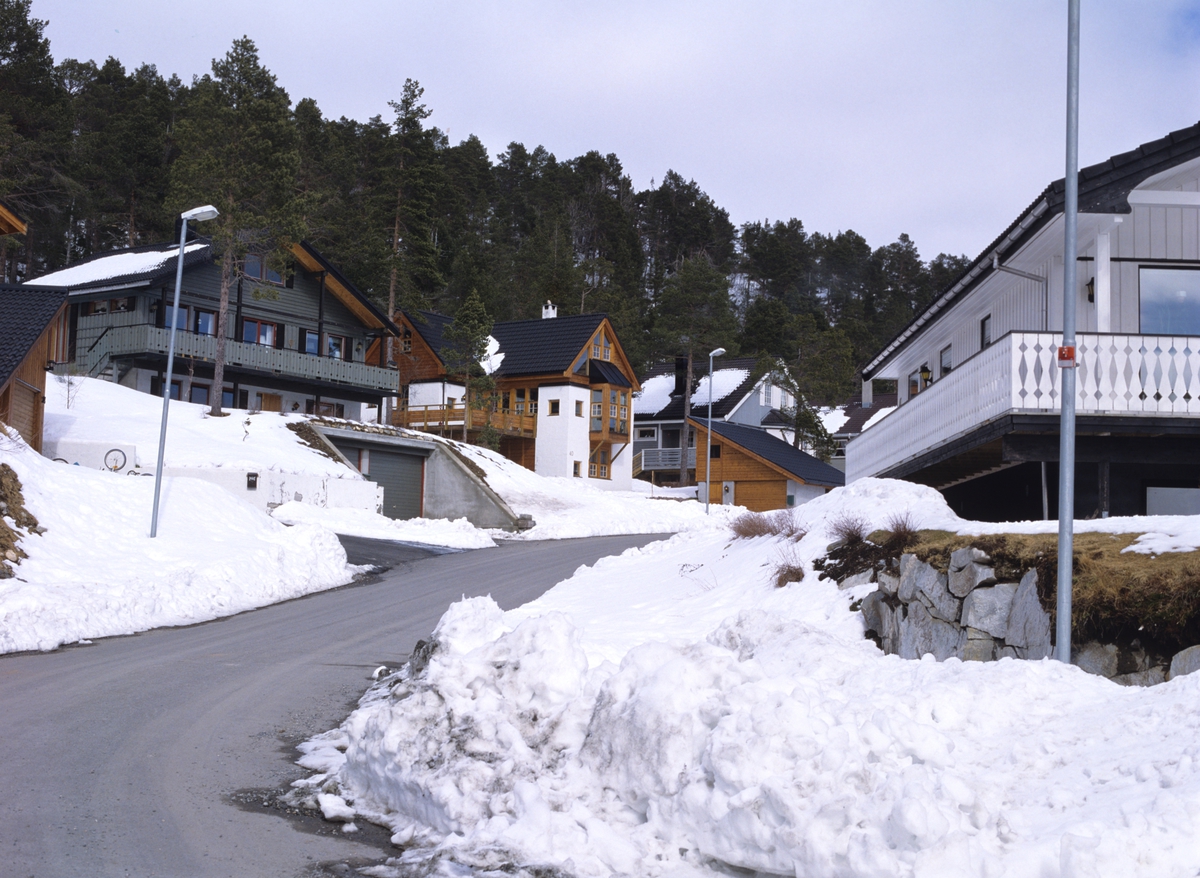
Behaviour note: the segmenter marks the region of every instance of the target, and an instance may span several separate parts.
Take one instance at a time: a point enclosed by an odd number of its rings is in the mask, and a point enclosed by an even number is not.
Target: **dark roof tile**
[[[495,323],[491,334],[499,344],[499,352],[506,354],[494,376],[507,377],[565,372],[571,368],[576,357],[588,342],[606,316],[602,312],[545,319],[536,319]]]
[[[66,298],[66,291],[60,289],[37,287],[0,286],[0,386],[6,384],[58,312]]]

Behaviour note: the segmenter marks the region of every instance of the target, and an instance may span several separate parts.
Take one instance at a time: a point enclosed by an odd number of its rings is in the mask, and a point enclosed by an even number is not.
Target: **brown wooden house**
[[[401,330],[395,357],[400,384],[400,404],[392,417],[395,425],[460,437],[465,426],[472,440],[489,427],[500,435],[500,451],[508,458],[543,475],[596,480],[599,487],[628,490],[632,479],[632,396],[641,386],[608,318],[603,313],[558,317],[554,306],[546,306],[541,319],[495,323],[491,334],[498,348],[491,373],[496,385],[494,394],[482,407],[465,406],[462,376],[449,374],[443,351],[447,346],[444,334],[452,318],[432,312],[398,313],[394,320]]]
[[[9,206],[0,201],[0,235],[6,235],[17,234],[24,235],[27,231],[27,223]]]
[[[65,346],[66,330],[65,316],[67,295],[65,291],[43,288],[1,286],[0,291],[0,421],[16,430],[32,448],[40,452],[42,448],[43,422],[47,371]]]
[[[688,418],[696,436],[696,472],[702,498],[707,484],[710,503],[745,506],[748,510],[760,512],[797,506],[845,484],[842,472],[761,429],[715,420],[712,424],[712,479],[708,478],[707,421]]]

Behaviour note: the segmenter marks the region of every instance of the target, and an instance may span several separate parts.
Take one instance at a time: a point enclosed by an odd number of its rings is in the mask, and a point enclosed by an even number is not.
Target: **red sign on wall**
[[[1076,368],[1076,349],[1074,345],[1065,345],[1057,347],[1057,363],[1060,368]]]

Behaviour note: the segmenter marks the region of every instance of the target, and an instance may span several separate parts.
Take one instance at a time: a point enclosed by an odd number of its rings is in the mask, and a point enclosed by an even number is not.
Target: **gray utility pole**
[[[1068,58],[1064,237],[1063,338],[1057,362],[1062,367],[1060,440],[1058,573],[1057,578],[1057,616],[1055,658],[1067,664],[1071,659],[1073,564],[1073,530],[1075,479],[1076,330],[1077,269],[1079,46],[1080,0],[1068,0]]]

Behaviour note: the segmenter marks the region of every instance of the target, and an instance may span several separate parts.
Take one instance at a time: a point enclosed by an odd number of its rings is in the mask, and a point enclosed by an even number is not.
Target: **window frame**
[[[549,416],[560,416],[560,399],[552,399],[547,401],[549,405],[547,415]]]
[[[953,371],[952,356],[952,344],[948,344],[939,351],[939,378],[945,377]]]
[[[993,341],[993,336],[991,324],[992,316],[990,313],[980,319],[979,325],[980,341],[980,350],[982,351],[991,345]]]

